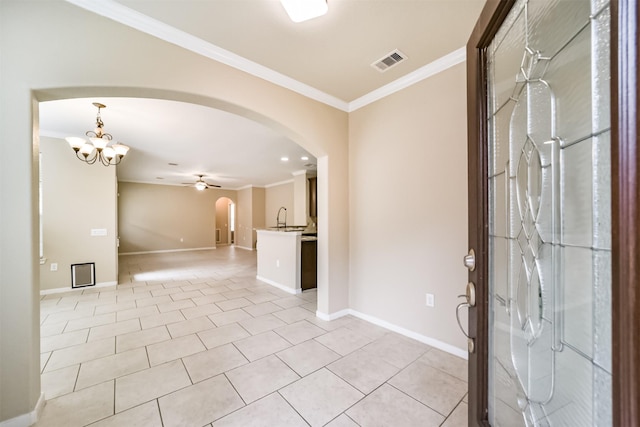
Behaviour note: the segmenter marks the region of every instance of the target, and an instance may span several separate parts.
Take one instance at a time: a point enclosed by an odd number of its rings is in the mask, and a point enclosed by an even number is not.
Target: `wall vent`
[[[403,53],[396,49],[382,58],[370,65],[381,72],[385,72],[390,68],[407,59],[407,56]]]
[[[82,263],[80,264],[72,264],[71,266],[72,288],[77,288],[95,285],[95,263]]]

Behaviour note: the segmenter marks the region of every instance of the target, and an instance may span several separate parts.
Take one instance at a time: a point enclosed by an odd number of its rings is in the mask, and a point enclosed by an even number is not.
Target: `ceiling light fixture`
[[[89,137],[89,141],[79,137],[67,137],[66,140],[74,151],[78,159],[92,165],[99,160],[104,166],[115,165],[119,164],[122,159],[129,151],[129,147],[118,143],[108,146],[112,139],[112,135],[103,131],[104,124],[101,119],[100,110],[107,107],[105,105],[94,101],[93,105],[98,108],[96,120],[96,127],[94,131],[87,131],[85,136]]]
[[[279,0],[292,21],[297,23],[312,19],[323,15],[327,13],[328,9],[327,0]]]
[[[310,159],[306,156],[302,156],[301,159],[303,161],[307,161]]]
[[[288,162],[289,160],[289,158],[287,157],[282,157],[279,159],[283,162]]]

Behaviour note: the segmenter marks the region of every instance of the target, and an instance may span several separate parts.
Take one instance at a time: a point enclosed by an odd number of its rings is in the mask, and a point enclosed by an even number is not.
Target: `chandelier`
[[[118,143],[108,146],[112,139],[112,135],[103,131],[104,124],[101,118],[100,110],[107,107],[105,105],[94,101],[93,105],[98,108],[96,120],[96,127],[94,131],[87,131],[85,136],[89,137],[89,141],[79,137],[69,137],[65,138],[71,147],[75,152],[77,158],[89,164],[94,164],[99,160],[104,166],[115,165],[119,164],[122,159],[129,150],[128,146]]]

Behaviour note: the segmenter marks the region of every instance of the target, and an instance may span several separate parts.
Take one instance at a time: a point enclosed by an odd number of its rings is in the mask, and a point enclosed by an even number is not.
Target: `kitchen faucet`
[[[280,226],[284,226],[282,227],[286,228],[286,223],[287,209],[284,207],[280,207],[280,208],[278,211],[276,222],[276,228],[280,228]],[[284,210],[284,222],[280,222],[280,215],[282,210]]]

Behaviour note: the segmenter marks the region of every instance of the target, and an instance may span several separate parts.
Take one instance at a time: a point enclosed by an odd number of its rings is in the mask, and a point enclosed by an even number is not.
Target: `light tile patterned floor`
[[[164,254],[121,256],[118,287],[91,288],[44,296],[41,301],[42,388],[48,400],[38,427],[59,426],[142,426],[187,427],[250,426],[280,427],[295,426],[421,426],[467,426],[466,361],[348,315],[328,323],[315,317],[316,292],[311,290],[296,297],[256,280],[256,253],[225,246],[216,250]]]

